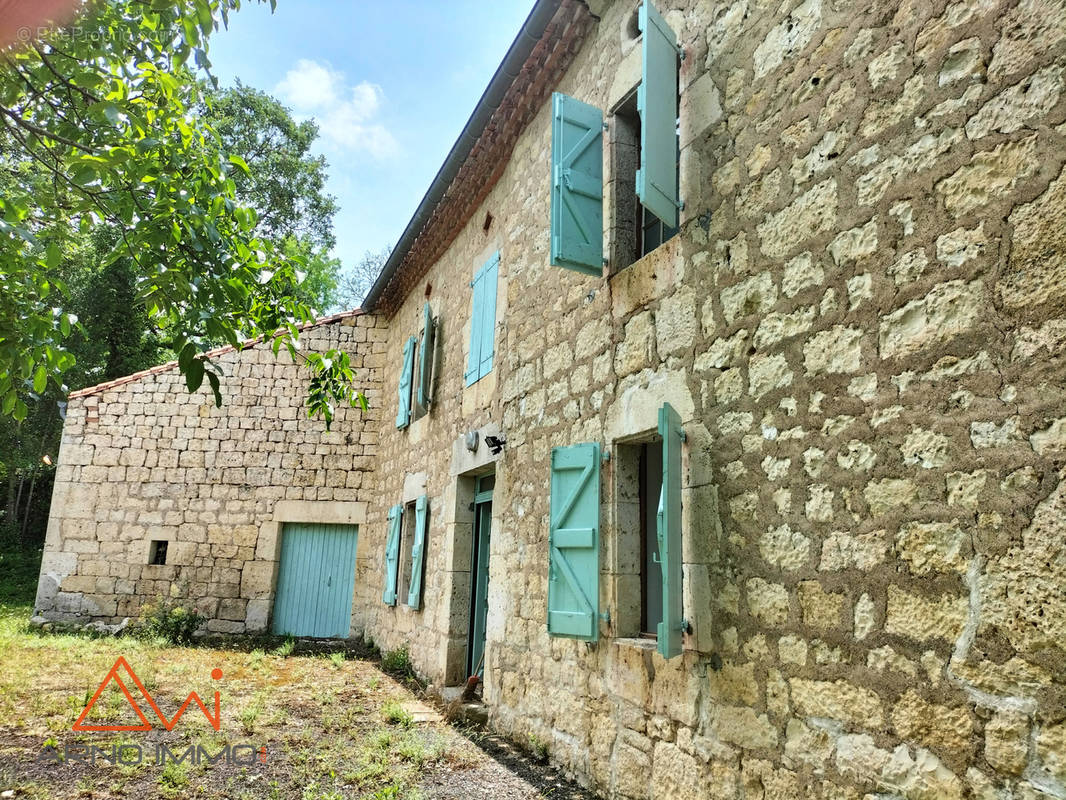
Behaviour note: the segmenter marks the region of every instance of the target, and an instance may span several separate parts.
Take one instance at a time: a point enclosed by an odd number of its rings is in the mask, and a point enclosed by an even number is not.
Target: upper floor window
[[[410,336],[405,344],[398,386],[398,409],[396,423],[397,428],[405,428],[411,421],[426,414],[432,401],[436,348],[436,325],[429,302],[424,303],[420,336]]]
[[[642,79],[634,94],[615,111],[612,150],[612,175],[618,207],[610,228],[612,261],[617,270],[670,238],[678,230],[681,202],[679,197],[678,80],[679,45],[671,29],[649,0],[639,7],[638,19],[642,42]],[[551,229],[551,264],[590,274],[603,274],[603,111],[560,93],[553,94]]]

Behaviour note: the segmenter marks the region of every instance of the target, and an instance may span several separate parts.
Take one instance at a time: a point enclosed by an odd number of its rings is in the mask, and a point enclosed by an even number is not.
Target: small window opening
[[[487,212],[483,224],[483,232],[488,232],[494,220],[492,214]]]
[[[640,566],[642,599],[640,631],[642,637],[657,638],[657,628],[663,617],[662,598],[662,572],[659,556],[657,532],[657,515],[662,486],[662,445],[657,443],[641,445],[639,469],[640,490],[639,495],[641,530],[640,540],[641,546]]]
[[[623,269],[654,250],[678,233],[678,229],[668,226],[641,204],[636,193],[636,172],[640,165],[641,155],[641,122],[636,103],[635,89],[615,108],[613,123],[609,126],[611,139],[611,179],[614,203],[614,218],[611,224],[610,262],[614,271]],[[678,124],[677,146],[680,146],[680,129]]]
[[[416,522],[415,503],[411,502],[405,505],[401,530],[401,539],[399,549],[399,559],[397,585],[397,599],[404,605],[408,605],[408,600],[412,575],[412,553]]]
[[[168,542],[165,540],[152,540],[150,544],[148,564],[153,565],[165,565],[167,556]]]
[[[617,446],[615,461],[616,524],[619,588],[617,631],[620,636],[656,639],[658,626],[663,617],[662,598],[663,587],[657,535],[657,515],[662,486],[662,445],[660,439]]]

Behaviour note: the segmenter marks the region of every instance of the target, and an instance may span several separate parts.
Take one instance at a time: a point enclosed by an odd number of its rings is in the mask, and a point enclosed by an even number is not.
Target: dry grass
[[[400,800],[423,797],[420,784],[428,774],[464,770],[484,762],[485,755],[446,724],[413,724],[400,705],[414,697],[410,690],[368,662],[336,655],[300,655],[281,642],[263,642],[253,651],[175,646],[129,638],[95,639],[79,635],[43,634],[27,629],[28,606],[0,606],[0,786],[0,790],[14,789],[19,798],[179,798],[194,797]],[[190,692],[195,690],[211,707],[215,690],[221,692],[222,730],[215,733],[194,703],[170,733],[157,722],[154,731],[76,733],[70,728],[118,656],[124,656],[164,712],[171,716]],[[141,745],[148,765],[128,766],[39,760],[45,746],[95,745],[108,749],[114,744]],[[165,744],[176,754],[197,745],[213,755],[224,747],[247,743],[266,750],[254,764],[154,764],[155,746]],[[138,720],[119,690],[103,693],[90,718],[96,723],[135,724]],[[224,673],[219,681],[210,676],[216,667]],[[155,719],[147,703],[140,703],[151,719]]]

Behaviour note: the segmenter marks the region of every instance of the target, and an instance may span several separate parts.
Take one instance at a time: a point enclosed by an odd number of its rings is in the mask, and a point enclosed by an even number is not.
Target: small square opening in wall
[[[149,565],[166,565],[168,546],[168,541],[164,540],[153,540],[150,542],[148,562]]]

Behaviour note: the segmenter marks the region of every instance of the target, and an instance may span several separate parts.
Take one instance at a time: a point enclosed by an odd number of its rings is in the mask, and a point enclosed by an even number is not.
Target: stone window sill
[[[657,647],[657,639],[630,637],[623,637],[613,639],[613,644],[620,647],[624,647],[633,649],[648,650],[654,651]]]

